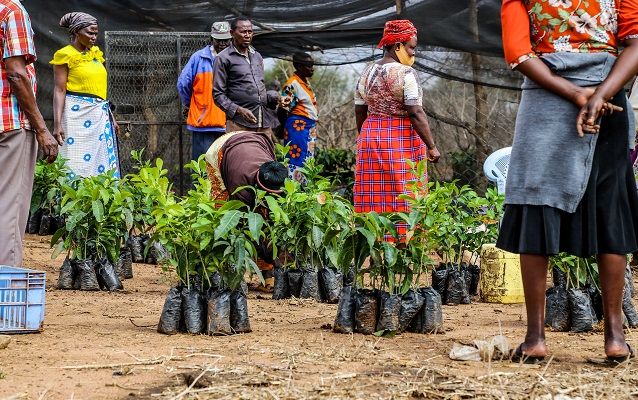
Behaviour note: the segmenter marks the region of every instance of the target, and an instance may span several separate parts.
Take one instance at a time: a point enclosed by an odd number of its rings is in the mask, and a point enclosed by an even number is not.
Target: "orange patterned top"
[[[503,44],[506,59],[512,68],[529,59],[543,54],[559,52],[608,52],[617,55],[619,46],[624,40],[638,38],[638,0],[503,0],[501,13]]]

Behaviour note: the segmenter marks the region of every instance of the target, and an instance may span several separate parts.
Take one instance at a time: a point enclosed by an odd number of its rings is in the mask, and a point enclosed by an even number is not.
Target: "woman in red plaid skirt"
[[[415,70],[410,66],[414,64],[417,44],[417,30],[409,20],[393,20],[386,23],[383,37],[378,46],[384,49],[384,58],[366,68],[359,79],[355,92],[355,111],[359,135],[357,141],[357,158],[354,191],[354,205],[357,212],[383,212],[408,211],[407,202],[398,199],[399,194],[405,193],[405,183],[415,178],[411,172],[406,159],[417,162],[427,158],[430,162],[437,162],[440,156],[431,134],[425,113],[422,107],[422,90],[418,82]],[[405,227],[398,227],[401,235],[405,233]]]

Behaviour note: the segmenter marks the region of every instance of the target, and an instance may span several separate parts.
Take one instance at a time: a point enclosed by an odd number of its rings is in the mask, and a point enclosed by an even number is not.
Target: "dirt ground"
[[[272,301],[251,293],[249,299],[252,333],[227,337],[192,336],[184,334],[168,336],[156,333],[155,329],[170,282],[170,276],[156,266],[134,265],[135,278],[124,282],[125,290],[118,293],[63,291],[54,289],[61,259],[51,260],[47,237],[27,236],[24,266],[47,272],[46,318],[43,333],[13,336],[8,348],[0,350],[0,399],[220,399],[365,398],[372,399],[439,398],[627,398],[638,395],[638,376],[635,362],[612,369],[587,363],[587,357],[602,357],[602,332],[584,334],[548,333],[551,361],[539,366],[518,365],[505,361],[488,363],[450,361],[448,354],[454,342],[469,342],[503,332],[513,347],[524,335],[523,305],[476,304],[444,308],[445,333],[437,335],[403,334],[391,339],[333,333],[329,327],[334,318],[336,306],[301,300]],[[634,331],[627,335],[638,349]]]

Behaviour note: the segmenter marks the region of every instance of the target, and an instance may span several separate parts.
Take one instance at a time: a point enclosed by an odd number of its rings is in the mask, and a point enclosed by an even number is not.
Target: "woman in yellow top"
[[[73,12],[64,15],[60,21],[60,26],[67,29],[71,35],[71,43],[56,52],[50,62],[54,69],[54,94],[53,101],[54,123],[54,132],[65,140],[58,155],[68,160],[67,164],[71,170],[71,177],[80,176],[93,176],[114,168],[115,175],[119,177],[119,171],[116,135],[118,127],[110,111],[110,105],[107,99],[107,72],[104,64],[105,60],[99,47],[94,45],[98,34],[97,19],[87,13]]]

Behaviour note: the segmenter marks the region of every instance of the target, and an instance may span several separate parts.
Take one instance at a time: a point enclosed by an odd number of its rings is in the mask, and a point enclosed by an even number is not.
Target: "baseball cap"
[[[230,23],[223,21],[221,22],[213,22],[211,29],[211,37],[215,39],[222,40],[231,39],[230,28]]]

